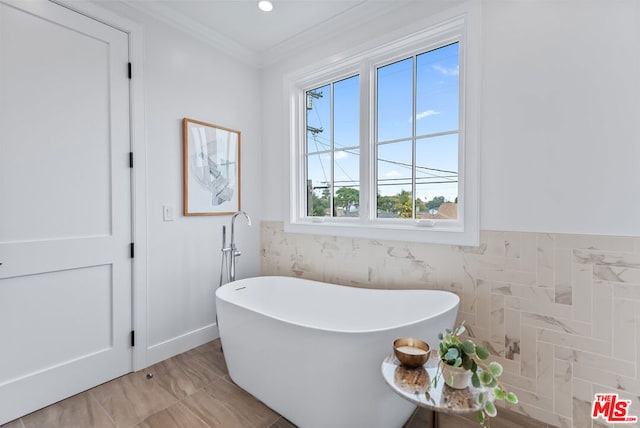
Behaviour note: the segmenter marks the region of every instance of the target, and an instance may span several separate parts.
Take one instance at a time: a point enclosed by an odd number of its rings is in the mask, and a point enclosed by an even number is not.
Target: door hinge
[[[132,65],[130,61],[128,64],[128,78],[131,79],[132,79]]]
[[[133,152],[129,152],[129,164],[130,168],[133,168],[134,164],[134,161]]]
[[[134,347],[135,345],[135,332],[133,329],[131,332],[131,347]]]
[[[134,258],[134,243],[132,243],[134,242],[130,243],[130,258]]]

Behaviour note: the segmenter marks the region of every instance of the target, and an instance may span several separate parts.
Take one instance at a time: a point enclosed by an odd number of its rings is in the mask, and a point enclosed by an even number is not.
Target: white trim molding
[[[148,358],[147,365],[149,366],[181,353],[186,350],[191,349],[213,340],[219,338],[219,332],[217,324],[213,323],[162,342],[157,344],[152,345],[148,348],[147,357]]]

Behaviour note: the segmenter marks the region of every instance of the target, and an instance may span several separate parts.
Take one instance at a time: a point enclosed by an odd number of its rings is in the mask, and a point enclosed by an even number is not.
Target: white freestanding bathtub
[[[450,292],[430,290],[387,290],[355,288],[287,277],[256,277],[233,282],[220,287],[216,293],[218,323],[225,358],[231,379],[238,385],[301,428],[401,428],[416,407],[395,394],[383,379],[380,370],[383,359],[392,352],[392,341],[399,337],[413,337],[425,340],[434,348],[438,342],[438,333],[454,326],[459,303],[459,297]]]

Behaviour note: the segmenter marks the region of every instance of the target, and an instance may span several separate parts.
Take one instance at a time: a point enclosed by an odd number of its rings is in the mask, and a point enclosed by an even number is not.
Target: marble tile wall
[[[285,275],[353,286],[376,288],[417,288],[449,290],[462,297],[458,321],[465,320],[469,333],[489,348],[495,360],[500,361],[506,370],[501,379],[518,395],[520,401],[513,410],[548,424],[560,427],[594,427],[607,426],[603,419],[591,420],[591,407],[595,393],[618,393],[621,398],[632,400],[629,414],[640,416],[640,238],[633,237],[481,231],[479,248],[284,233],[283,222],[263,222],[261,226],[261,274],[266,275]]]

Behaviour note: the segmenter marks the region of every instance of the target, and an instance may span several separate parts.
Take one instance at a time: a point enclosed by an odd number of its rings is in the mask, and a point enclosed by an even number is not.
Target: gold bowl
[[[428,361],[430,353],[430,346],[425,342],[421,340],[412,338],[398,338],[393,343],[394,353],[397,359],[404,365],[411,368],[416,368],[422,366]]]

